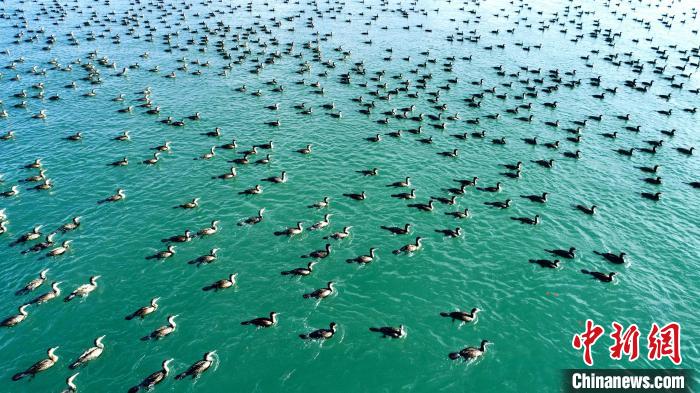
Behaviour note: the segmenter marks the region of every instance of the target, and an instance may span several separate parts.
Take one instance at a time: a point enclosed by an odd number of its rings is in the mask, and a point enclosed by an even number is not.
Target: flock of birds
[[[419,144],[434,145],[433,134],[449,132],[455,144],[440,147],[436,155],[448,161],[462,155],[461,142],[473,138],[498,146],[520,143],[539,147],[549,156],[502,164],[502,180],[484,186],[477,175],[455,180],[455,186],[436,191],[428,198],[420,200],[409,176],[385,185],[396,190],[390,197],[407,203],[407,208],[431,213],[445,206],[444,214],[459,223],[471,217],[470,209],[452,208],[472,191],[498,195],[527,170],[550,170],[559,165],[572,165],[585,156],[587,141],[602,138],[616,140],[619,133],[628,133],[638,138],[635,146],[619,146],[609,153],[625,156],[644,155],[649,164],[636,168],[642,175],[642,198],[660,202],[664,191],[656,154],[694,155],[695,147],[675,144],[673,139],[687,130],[648,130],[629,114],[592,114],[566,124],[557,120],[542,121],[530,113],[535,106],[547,107],[555,118],[559,104],[555,97],[559,89],[576,90],[586,83],[597,92],[592,97],[603,101],[625,89],[658,102],[657,116],[694,115],[698,109],[690,105],[676,109],[667,105],[672,95],[699,94],[700,90],[686,87],[700,64],[700,45],[655,45],[653,36],[633,38],[635,44],[648,46],[656,56],[641,56],[614,48],[623,35],[614,28],[603,28],[598,20],[588,26],[581,21],[592,12],[571,1],[559,12],[536,11],[535,16],[519,16],[533,7],[523,0],[513,2],[493,15],[503,21],[503,28],[486,32],[479,29],[481,2],[465,2],[461,9],[464,27],[448,34],[444,40],[488,51],[504,50],[506,44],[481,45],[482,35],[497,37],[513,33],[515,29],[528,31],[556,29],[575,43],[589,38],[608,47],[608,53],[596,49],[578,56],[583,68],[593,68],[598,61],[629,70],[640,77],[619,83],[606,76],[581,77],[581,71],[493,65],[488,79],[462,81],[452,70],[457,62],[470,63],[472,55],[435,58],[429,50],[396,58],[392,47],[383,48],[385,62],[405,64],[409,69],[407,73],[371,69],[351,51],[337,45],[330,54],[322,49],[335,35],[316,31],[317,20],[347,18],[345,22],[359,23],[343,13],[344,2],[310,2],[293,12],[264,21],[253,12],[253,3],[218,7],[212,0],[202,0],[199,5],[212,8],[208,13],[191,12],[192,2],[133,1],[126,12],[101,14],[96,7],[75,2],[31,0],[36,10],[0,9],[0,22],[13,24],[15,45],[36,45],[49,52],[57,45],[70,45],[77,51],[97,39],[125,46],[127,39],[158,43],[163,51],[172,55],[173,64],[152,65],[148,72],[171,79],[184,75],[211,74],[213,65],[224,62],[217,75],[225,78],[235,69],[246,69],[257,79],[267,67],[288,59],[297,59],[299,79],[295,81],[264,80],[265,90],[239,86],[234,93],[241,99],[284,93],[286,83],[304,87],[310,96],[324,96],[326,84],[350,85],[367,92],[353,99],[356,109],[389,130],[366,136],[364,144],[389,143],[398,138],[412,138]],[[4,66],[3,76],[18,87],[8,102],[0,101],[0,119],[20,116],[29,103],[48,106],[63,97],[45,91],[61,89],[43,82],[22,86],[22,74],[42,77],[59,72],[74,80],[62,88],[74,90],[91,84],[83,99],[99,98],[102,81],[143,71],[138,61],[123,67],[93,49],[87,55],[65,64],[54,58],[46,65],[27,65],[31,60],[16,57]],[[12,212],[0,208],[0,235],[13,236],[10,247],[23,247],[22,254],[41,254],[40,260],[58,258],[71,251],[72,233],[90,230],[79,215],[59,227],[46,232],[41,224],[17,236],[10,227]],[[214,160],[227,152],[228,170],[210,174],[221,181],[235,180],[249,165],[267,165],[274,159],[275,143],[271,140],[244,147],[217,127],[201,136],[216,141],[208,151],[190,157],[198,161]],[[163,124],[184,128],[206,116],[199,112],[188,115],[165,115],[151,97],[156,87],[145,87],[135,98],[122,94],[111,98],[118,113],[155,117]],[[13,183],[0,176],[1,198],[22,198],[25,189],[40,192],[60,188],[61,180],[49,178],[51,170],[38,157],[26,163],[27,176]],[[49,280],[49,267],[16,292],[22,297],[49,284],[50,290],[19,305],[18,313],[0,322],[1,327],[17,327],[30,316],[29,309],[62,297],[61,282]],[[562,138],[543,142],[538,135],[521,138],[488,134],[478,126],[507,116],[527,124],[539,122],[546,128],[561,131]],[[395,7],[384,0],[372,5],[359,2],[366,11],[357,16],[369,27],[378,26],[386,14],[397,13],[405,18],[436,13],[440,10],[421,8],[417,0]],[[334,255],[335,244],[352,236],[352,225],[323,237],[325,245],[304,255],[307,265],[280,272],[287,276],[305,277],[315,273],[315,266]],[[197,231],[187,230],[162,239],[163,249],[145,259],[166,260],[177,255],[177,247],[219,233],[221,221],[217,220]],[[440,99],[445,91],[475,89],[464,99],[465,111],[479,111],[484,97],[493,97],[505,103],[501,112],[464,119]],[[680,14],[662,13],[657,20],[646,20],[618,10],[622,2],[601,2],[617,19],[649,28],[655,22],[668,28],[698,19],[695,9]],[[412,222],[396,226],[381,226],[390,235],[411,238],[390,253],[398,256],[420,252],[428,234],[414,236]],[[284,171],[239,189],[239,194],[253,197],[264,192],[275,193],[274,185],[294,181],[294,174]],[[551,257],[528,260],[542,268],[556,269],[577,256],[576,247],[543,250]],[[300,221],[273,234],[294,237],[309,231],[330,231],[332,213],[326,213],[321,220],[308,224]],[[494,209],[508,209],[518,200],[540,210],[554,191],[485,202]],[[346,198],[359,204],[374,196],[365,190],[343,190],[342,194],[308,204],[311,210],[332,211],[332,198]],[[56,347],[49,349],[46,357],[12,377],[16,381],[52,368],[59,360]],[[73,371],[100,357],[106,347],[101,336],[68,366]],[[210,351],[174,378],[199,377],[215,363],[215,351]],[[170,358],[128,392],[151,388],[168,378]],[[450,359],[474,360],[486,354],[488,339],[449,354]],[[179,147],[166,140],[138,162],[147,166],[160,165],[162,156]],[[100,275],[95,275],[64,297],[64,302],[86,297],[98,288]],[[166,323],[141,339],[158,341],[177,331],[176,315],[168,315]],[[443,311],[440,316],[464,323],[475,322],[479,308]],[[280,42],[274,32],[307,30],[313,38],[303,43]],[[304,340],[332,339],[339,325],[332,321],[327,327],[298,335]],[[625,122],[616,132],[596,133],[589,131],[589,125],[610,118]],[[235,286],[239,275],[234,273],[204,286],[203,291],[221,291]],[[159,310],[158,297],[127,315],[126,320],[142,319]],[[334,281],[304,294],[303,298],[321,300],[337,293]],[[276,326],[279,314],[275,312],[240,323],[260,328]],[[386,338],[405,338],[405,325],[368,328]],[[53,34],[50,26],[61,26],[69,15],[83,21],[64,37]],[[384,248],[372,247],[366,253],[347,259],[347,263],[370,265]],[[617,268],[626,266],[626,252],[594,251]],[[128,186],[98,200],[97,204],[128,203]],[[31,137],[7,129],[0,137],[0,143],[31,143]],[[276,114],[287,109],[279,103],[264,105],[274,117],[264,122],[269,127],[283,126]],[[459,224],[433,229],[447,238],[463,237],[464,229]],[[606,201],[571,205],[582,214],[595,215]],[[218,247],[188,262],[200,266],[217,262]],[[215,58],[204,60],[176,59],[175,53],[197,52],[204,56],[213,48]],[[582,271],[603,283],[615,282],[618,272]],[[255,22],[247,26],[229,22],[229,14],[246,11]],[[264,221],[266,209],[261,207],[256,215],[240,220],[238,226],[252,226]],[[331,100],[319,109],[328,116],[341,119],[344,112]],[[544,220],[538,211],[531,216],[511,216],[524,225],[540,225]],[[291,109],[302,115],[315,115],[317,109],[302,101]],[[113,170],[135,164],[125,156],[105,164]],[[358,168],[353,176],[378,177],[381,168]],[[60,138],[73,143],[94,136],[78,131]],[[300,144],[293,154],[314,155],[314,143]],[[389,107],[393,97],[405,97],[415,103],[404,107]],[[656,1],[628,2],[631,7],[667,7]],[[179,209],[198,209],[200,197],[174,206]],[[132,141],[129,131],[112,135],[115,144]],[[66,391],[75,393],[77,372],[68,376]],[[544,44],[529,44],[515,43],[525,52],[540,50]],[[51,115],[51,109],[42,109],[29,116],[40,121]],[[430,26],[405,24],[404,29],[432,33]],[[438,75],[447,75],[444,85],[432,82]],[[700,189],[700,182],[688,179],[688,186]],[[139,61],[149,61],[150,53],[142,53]],[[376,45],[368,36],[360,44]],[[430,113],[422,113],[418,107],[429,108]],[[11,47],[2,53],[10,57]],[[275,6],[264,3],[270,12]],[[124,32],[114,32],[118,24]]]

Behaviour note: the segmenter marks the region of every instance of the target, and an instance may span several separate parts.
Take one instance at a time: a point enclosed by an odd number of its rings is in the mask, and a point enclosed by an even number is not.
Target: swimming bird
[[[548,197],[549,193],[545,192],[540,195],[520,195],[521,198],[527,199],[533,202],[541,203],[545,203],[548,201]]]
[[[659,201],[660,200],[663,193],[662,192],[650,193],[646,192],[642,192],[641,195],[643,198],[655,201]]]
[[[254,187],[247,189],[243,191],[239,192],[239,194],[244,195],[258,195],[262,193],[263,192],[263,188],[259,185],[255,185]]]
[[[293,269],[288,271],[284,271],[280,273],[283,275],[306,276],[310,275],[313,271],[313,266],[314,266],[319,262],[317,261],[311,261],[313,262],[309,262],[306,268],[302,267]]]
[[[263,213],[265,212],[265,208],[261,208],[256,216],[252,216],[247,218],[243,220],[238,223],[238,226],[249,225],[253,225],[257,224],[261,222],[263,218]]]
[[[326,244],[323,250],[316,250],[311,252],[308,254],[302,255],[301,258],[307,258],[322,259],[326,258],[330,255],[331,251],[331,244]]]
[[[44,225],[37,225],[30,231],[25,233],[9,245],[13,246],[17,244],[25,243],[29,241],[32,241],[38,239],[41,235],[41,230],[43,226]]]
[[[72,231],[80,227],[82,217],[80,216],[76,216],[71,219],[71,222],[62,225],[56,230],[64,233],[67,232]]]
[[[304,294],[302,298],[314,298],[320,300],[325,298],[329,296],[336,291],[334,287],[335,283],[329,280],[326,287],[320,288],[313,291],[309,293]]]
[[[481,187],[476,188],[480,191],[491,192],[500,192],[502,189],[502,184],[501,182],[497,182],[495,186]]]
[[[558,268],[560,265],[560,260],[558,259],[551,261],[553,260],[543,259],[531,259],[530,258],[529,263],[534,263],[539,265],[544,268]]]
[[[206,264],[209,264],[213,262],[217,259],[217,253],[219,249],[217,248],[212,248],[209,253],[198,257],[188,262],[188,264],[195,264],[199,266]]]
[[[166,249],[167,250],[160,251],[155,254],[146,257],[146,259],[166,259],[171,257],[175,254],[175,250],[176,246],[172,245],[168,245]]]
[[[537,225],[540,224],[541,220],[540,219],[540,215],[535,215],[535,217],[534,218],[524,217],[511,217],[512,220],[519,221],[523,224],[533,225]]]
[[[47,275],[46,275],[49,270],[48,268],[43,270],[39,272],[39,277],[33,279],[25,284],[25,286],[16,292],[16,295],[22,295],[27,293],[33,291],[41,286],[46,281]]]
[[[379,169],[377,168],[373,168],[369,169],[361,170],[355,171],[365,176],[377,176],[379,173]]]
[[[143,161],[144,164],[149,165],[155,165],[157,162],[158,164],[160,152],[155,152],[152,157]]]
[[[483,356],[486,351],[487,345],[491,343],[487,340],[482,340],[482,341],[479,347],[466,347],[457,352],[453,352],[449,354],[449,358],[453,360],[459,359],[460,357],[466,360],[472,360]]]
[[[209,369],[213,364],[215,359],[214,355],[217,351],[209,351],[204,354],[202,359],[199,360],[193,364],[185,371],[175,376],[175,380],[180,380],[185,378],[189,376],[193,379],[198,377]]]
[[[103,352],[105,347],[102,341],[106,335],[102,335],[104,336],[97,337],[94,342],[94,346],[88,349],[81,354],[68,368],[73,369],[82,366],[89,362],[94,360],[101,356]]]
[[[374,247],[369,249],[369,254],[367,255],[361,255],[357,257],[348,259],[346,259],[346,262],[349,263],[367,264],[371,263],[374,259],[376,255],[376,247],[375,249]]]
[[[162,239],[161,242],[166,243],[173,242],[178,243],[182,243],[191,241],[193,239],[192,234],[192,232],[188,229],[181,235],[176,235],[169,237],[171,238]]]
[[[316,223],[309,227],[308,230],[313,231],[322,229],[330,225],[329,217],[333,215],[331,214],[325,214],[323,220]]]
[[[159,327],[153,331],[148,335],[141,338],[142,341],[146,341],[156,339],[154,340],[158,340],[163,338],[169,335],[174,332],[177,326],[174,319],[178,317],[178,315],[170,315],[167,319],[168,324]]]
[[[273,326],[277,323],[277,313],[273,311],[274,312],[270,312],[269,317],[261,317],[252,319],[247,321],[241,322],[241,325],[253,325],[257,327],[263,327],[267,328]]]
[[[12,380],[14,381],[18,381],[27,376],[34,376],[39,373],[47,370],[55,365],[59,358],[54,352],[60,347],[54,347],[47,350],[48,357],[37,362],[24,371],[13,375]]]
[[[176,207],[184,209],[193,209],[199,207],[199,202],[200,198],[194,198],[189,202],[188,202],[181,204],[177,206]]]
[[[286,171],[282,171],[280,175],[281,176],[274,176],[262,179],[264,181],[275,183],[286,183],[288,179]]]
[[[476,318],[478,312],[482,311],[481,309],[474,307],[476,308],[472,308],[471,312],[460,311],[460,310],[448,312],[442,312],[439,314],[443,317],[447,317],[451,318],[453,322],[456,320],[461,321],[466,323],[473,322]]]
[[[202,229],[197,232],[198,237],[209,236],[216,234],[218,231],[218,224],[221,222],[217,220],[213,220],[211,223],[210,227],[207,227]]]
[[[409,187],[411,186],[411,182],[410,177],[406,177],[404,181],[398,181],[387,185],[387,187]]]
[[[554,160],[552,159],[548,159],[550,160],[539,160],[531,161],[545,168],[553,168],[554,164]]]
[[[607,274],[600,272],[593,271],[589,271],[585,269],[580,270],[582,273],[591,275],[594,278],[602,282],[608,283],[613,281],[614,277],[617,273],[615,272],[611,272]]]
[[[217,291],[223,289],[230,288],[236,284],[236,280],[238,273],[233,273],[226,279],[221,279],[209,285],[202,288],[204,291],[208,291],[212,290]]]
[[[593,215],[595,214],[597,210],[597,206],[596,205],[592,205],[590,208],[584,205],[578,204],[575,208],[582,212],[589,215]]]
[[[337,325],[335,322],[331,322],[328,329],[318,329],[311,332],[307,334],[301,334],[298,336],[302,339],[321,340],[325,340],[329,339],[333,337],[337,330]]]
[[[423,238],[421,237],[416,237],[415,241],[414,243],[410,243],[403,246],[399,249],[392,251],[393,254],[397,255],[403,253],[412,253],[419,250],[421,247]]]
[[[391,197],[399,199],[409,200],[410,199],[415,199],[416,195],[416,189],[410,189],[412,190],[408,193],[402,193],[392,194]]]
[[[319,209],[328,207],[330,201],[329,197],[324,197],[322,200],[322,201],[317,202],[307,207],[311,208],[314,208]]]
[[[98,202],[98,204],[100,204],[110,202],[115,202],[120,201],[126,198],[126,195],[123,189],[117,189],[116,193],[115,194],[104,199]]]
[[[304,148],[299,149],[295,152],[305,155],[307,155],[311,154],[312,150],[312,144],[309,144]]]
[[[75,373],[66,379],[66,383],[67,387],[61,392],[64,393],[77,393],[78,390],[76,385],[74,383],[75,378],[79,375],[79,373]]]
[[[362,193],[344,193],[343,196],[345,196],[351,199],[361,201],[365,200],[367,196],[366,195],[365,191],[360,192]]]
[[[121,159],[122,160],[115,161],[109,164],[110,166],[119,167],[127,166],[129,162],[127,157],[126,156]]]
[[[273,233],[277,236],[283,236],[281,235],[292,236],[297,235],[303,232],[303,223],[301,222],[297,222],[296,226],[287,228],[284,230]]]
[[[42,304],[59,297],[61,292],[59,286],[60,282],[53,282],[51,285],[51,291],[45,293],[40,295],[29,302],[29,304]]]
[[[446,237],[454,238],[459,237],[460,237],[462,233],[462,228],[458,227],[453,230],[454,229],[436,229],[435,232],[440,233],[441,233]]]
[[[167,359],[162,362],[161,369],[151,374],[142,381],[138,385],[134,386],[129,389],[128,393],[137,393],[141,389],[150,390],[158,384],[165,380],[169,374],[170,371],[168,365],[174,359]]]
[[[61,246],[59,246],[49,251],[46,255],[46,256],[50,257],[54,257],[62,255],[69,251],[72,240],[66,240],[62,242]]]
[[[546,250],[545,251],[553,255],[563,258],[570,259],[574,259],[576,254],[577,249],[575,247],[571,247],[567,250],[558,249]]]
[[[418,203],[414,204],[409,204],[408,207],[416,208],[416,209],[424,211],[432,211],[434,208],[434,200],[430,199],[427,204]]]
[[[149,304],[138,309],[131,314],[125,317],[126,320],[131,320],[138,317],[138,318],[143,319],[148,315],[156,311],[159,306],[157,302],[160,300],[160,297],[152,298]]]
[[[17,325],[26,319],[28,315],[26,308],[29,307],[29,304],[22,304],[18,309],[18,314],[13,315],[6,318],[0,322],[0,327],[12,327]]]
[[[513,200],[509,199],[504,200],[506,201],[500,202],[502,201],[484,202],[485,205],[491,206],[496,208],[505,209],[510,207]]]
[[[618,254],[616,254],[608,252],[604,252],[594,251],[594,253],[601,256],[610,262],[616,264],[623,264],[627,261],[625,259],[626,253],[622,252]]]
[[[382,337],[398,338],[402,338],[406,336],[406,331],[404,325],[399,325],[399,327],[386,326],[382,327],[370,327],[369,330],[373,332],[377,332],[382,334]]]
[[[91,276],[89,282],[89,283],[81,285],[77,288],[70,294],[64,299],[64,302],[68,302],[77,296],[82,297],[86,297],[97,288],[97,280],[102,276],[99,275],[95,276]]]
[[[695,148],[693,147],[688,148],[684,147],[677,147],[676,150],[680,153],[686,155],[692,155]]]
[[[350,234],[349,230],[353,227],[351,226],[345,226],[342,231],[338,232],[336,232],[328,236],[325,236],[324,239],[333,238],[331,239],[337,240],[341,240],[347,238]]]
[[[6,191],[0,193],[0,196],[7,198],[19,195],[20,191],[18,187],[19,186],[13,185],[10,190]]]
[[[406,223],[403,227],[393,227],[381,226],[381,229],[384,229],[394,234],[399,235],[404,235],[410,233],[411,228],[411,224],[410,223]]]

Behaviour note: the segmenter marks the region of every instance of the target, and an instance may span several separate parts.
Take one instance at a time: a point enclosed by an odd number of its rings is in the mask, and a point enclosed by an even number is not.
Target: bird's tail
[[[125,320],[132,320],[135,316],[135,314],[132,314],[127,316],[126,315]]]
[[[304,259],[308,258],[311,256],[308,254],[304,254],[306,255],[302,255],[301,258]]]
[[[250,325],[251,323],[251,321],[245,321],[240,323],[242,324],[240,325]]]
[[[286,234],[285,232],[281,231],[278,231],[274,232],[274,235],[277,236],[281,236]]]
[[[281,272],[281,275],[288,275],[292,274],[288,271],[285,271]]]
[[[78,361],[76,361],[68,366],[70,367],[68,368],[73,369],[77,368],[80,364],[80,362]]]
[[[147,260],[155,259],[156,257],[155,255],[151,255],[144,258]]]
[[[585,269],[581,269],[581,272],[585,274],[591,274],[591,272]]]
[[[310,337],[306,334],[299,334],[299,337],[302,339],[307,339]]]
[[[461,355],[457,352],[453,352],[449,354],[449,358],[453,360],[455,360],[459,358],[460,356]]]
[[[373,332],[380,332],[380,329],[375,327],[370,327],[369,330]]]
[[[75,296],[76,295],[71,294],[69,295],[68,296],[64,298],[64,302],[68,302],[72,300]]]
[[[535,263],[537,262],[533,259],[531,259],[530,258],[529,263]]]
[[[304,294],[303,297],[304,298],[306,299],[310,297],[312,295],[308,294]]]
[[[216,287],[213,285],[209,285],[204,287],[201,289],[204,291],[209,291],[214,289]]]
[[[402,252],[398,249],[391,252],[395,255],[398,255]]]
[[[177,380],[180,380],[186,377],[187,376],[187,372],[183,372],[175,376],[176,381]]]
[[[28,290],[25,288],[23,288],[15,292],[15,295],[20,296],[18,295],[22,295],[28,293]]]
[[[128,393],[134,393],[138,392],[141,388],[141,385],[137,385],[132,387],[128,390]]]
[[[443,317],[449,317],[449,313],[445,312],[440,312],[440,315]]]
[[[149,335],[147,335],[143,337],[142,336],[141,341],[147,341],[151,339],[151,336]]]
[[[28,374],[25,372],[21,372],[14,375],[13,374],[12,380],[14,381],[18,381],[25,377]]]
[[[592,251],[597,255],[602,255],[602,253],[598,251]]]

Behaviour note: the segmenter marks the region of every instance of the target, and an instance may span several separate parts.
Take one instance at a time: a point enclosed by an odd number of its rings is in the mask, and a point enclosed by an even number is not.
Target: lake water
[[[636,362],[610,360],[605,336],[594,348],[595,367],[670,368],[672,362],[646,360],[646,336],[652,323],[681,322],[683,368],[695,369],[700,361],[697,298],[700,262],[700,197],[687,183],[699,180],[700,161],[675,151],[676,147],[700,146],[697,115],[681,110],[697,105],[698,74],[674,80],[685,87],[675,90],[647,64],[640,76],[628,65],[614,66],[602,57],[619,52],[619,60],[639,59],[641,64],[659,57],[652,46],[668,48],[667,76],[698,71],[690,65],[683,72],[672,67],[684,64],[676,50],[697,48],[698,20],[690,17],[691,3],[662,8],[589,2],[533,1],[529,7],[493,0],[480,3],[409,2],[273,3],[254,2],[249,13],[244,3],[194,3],[186,9],[179,2],[135,3],[112,1],[108,7],[81,0],[65,2],[65,20],[54,26],[48,16],[57,14],[52,2],[4,2],[0,30],[1,65],[25,57],[14,69],[1,69],[0,98],[10,117],[0,120],[0,133],[15,130],[15,140],[0,141],[1,192],[19,183],[20,196],[0,199],[8,217],[8,232],[0,236],[0,314],[11,316],[18,306],[49,289],[48,283],[27,296],[13,294],[46,267],[50,281],[61,281],[62,296],[99,274],[98,288],[88,298],[30,306],[28,318],[16,327],[0,331],[0,390],[5,392],[60,391],[71,372],[67,367],[97,336],[106,335],[104,355],[82,369],[75,382],[83,393],[125,391],[173,357],[173,373],[156,391],[354,392],[439,391],[519,392],[559,390],[561,369],[583,367],[581,355],[570,343],[589,317],[610,330],[611,321],[640,326],[642,356]],[[418,211],[389,195],[409,190],[385,187],[410,175],[420,204],[458,184],[452,180],[479,177],[479,186],[503,185],[500,194],[468,189],[454,207],[438,204],[432,213]],[[56,236],[56,241],[74,240],[67,255],[48,259],[9,244],[37,224],[46,234],[77,215],[83,216],[79,230]],[[241,151],[273,139],[275,147],[250,158],[272,155],[270,165],[239,165],[236,180],[211,179],[229,170],[238,153],[220,149],[211,161],[193,159],[235,138]],[[352,225],[350,238],[333,242],[333,251],[308,278],[291,278],[279,272],[307,265],[299,256],[324,247],[324,236]],[[198,52],[203,20],[213,30],[218,20],[231,27],[224,40],[234,60],[249,47],[250,53],[225,76],[219,75],[227,61],[217,54],[213,31],[205,52]],[[179,245],[175,256],[162,262],[144,258],[165,247],[160,239],[208,226],[212,220],[221,220],[218,234]],[[217,365],[193,383],[171,378],[210,350],[217,349]],[[58,364],[30,381],[10,382],[11,376],[43,358],[51,346],[58,346]],[[18,181],[38,172],[21,168],[38,157],[55,185],[50,191],[29,191]],[[494,342],[482,359],[470,363],[449,360],[447,354],[484,339]],[[552,257],[543,250],[577,247],[575,260],[563,260],[560,269],[542,269],[527,260]],[[447,104],[444,116],[460,113],[443,131],[426,115],[439,113],[429,95],[456,77],[460,81],[440,93],[439,105]],[[420,91],[417,100],[401,92],[387,102],[369,94],[385,81],[389,90],[399,86],[398,74],[413,81],[408,92]],[[301,221],[307,227],[321,219],[331,212],[330,228],[289,238],[272,234]],[[54,57],[62,67],[78,59],[95,64],[104,83],[92,86],[80,64],[65,73],[46,63]],[[14,44],[18,9],[24,9],[29,29],[45,28],[36,41]],[[377,124],[387,110],[413,105],[426,116],[423,123],[391,117],[388,124]],[[440,311],[482,309],[477,322],[461,326],[439,316]],[[178,314],[176,332],[155,343],[138,339],[165,323],[170,314]],[[137,106],[131,114],[116,111],[137,102],[146,86],[162,114],[153,117]],[[325,342],[299,340],[298,335],[329,324],[337,321],[337,336]],[[657,154],[618,155],[614,149],[647,146],[644,141],[665,139]],[[160,295],[159,310],[143,320],[126,321],[123,317]],[[272,329],[256,329],[239,322],[279,311],[279,323]],[[423,124],[423,133],[369,143],[365,138]],[[382,339],[368,327],[406,325],[406,339]],[[646,185],[637,166],[661,165],[662,186]],[[237,271],[236,288],[211,293],[200,288]],[[303,45],[332,31],[333,35],[318,43],[322,60],[334,60],[336,68],[325,68]],[[337,293],[319,302],[301,296],[336,281]],[[578,145],[566,140],[577,121],[601,114],[602,121],[588,120]],[[506,100],[486,93],[479,108],[470,108],[463,99],[493,86]],[[177,128],[156,121],[170,115],[179,120],[200,111],[202,119]],[[425,238],[423,248],[410,256],[390,253],[417,237]],[[616,282],[605,285],[579,270],[618,271]],[[167,139],[173,146],[154,167],[141,164]],[[219,247],[218,261],[198,268],[186,262]],[[366,267],[344,262],[367,251],[376,246],[377,258]],[[625,266],[611,264],[592,251],[627,252]],[[589,37],[595,25],[622,34],[609,47],[601,36]],[[507,179],[501,165],[524,161],[521,179]],[[623,86],[625,79],[655,82],[646,94]],[[171,40],[190,51],[164,52],[163,34],[179,31]],[[560,69],[559,90],[545,94],[550,69]],[[265,207],[265,219],[254,227],[236,224]],[[379,227],[413,224],[411,235],[396,236]],[[121,186],[128,195],[123,202],[97,205]],[[32,99],[38,82],[45,84],[45,97],[59,93],[61,101]],[[588,81],[601,75],[601,86],[619,89],[602,100],[592,97],[604,91]],[[353,99],[361,95],[377,104],[369,117]],[[486,139],[457,140],[452,134],[486,130]],[[117,64],[114,70],[87,58],[93,50]],[[525,78],[540,91],[537,98],[514,99],[525,91]],[[256,74],[249,72],[277,50],[282,56]],[[445,40],[458,32],[482,38],[478,43]],[[260,181],[285,170],[290,178],[284,185]],[[434,230],[461,226],[461,238],[446,238]],[[550,193],[547,204],[532,203],[519,195]],[[211,64],[177,71],[182,57]],[[574,208],[575,204],[598,205],[598,214],[589,217]],[[493,209],[483,202],[513,199],[511,209]],[[470,219],[458,220],[443,213],[469,207]],[[539,226],[522,225],[510,217],[542,217]],[[331,206],[321,211],[306,207],[329,195]],[[200,207],[189,211],[172,207],[200,197]],[[259,183],[264,193],[250,197],[237,193]],[[677,15],[671,29],[656,20],[664,13]],[[642,199],[639,192],[664,192],[659,202]],[[555,168],[546,170],[530,161],[554,158]],[[432,73],[426,89],[416,91],[417,78]],[[130,166],[115,169],[107,164],[127,156]],[[122,77],[115,74],[136,61],[142,66]],[[509,115],[506,110],[528,102],[533,108]],[[379,167],[379,176],[365,177],[355,171]],[[12,96],[25,89],[27,108],[13,107],[22,100]],[[456,148],[461,152],[454,160],[435,154]],[[132,134],[129,143],[112,140],[125,129]],[[363,191],[368,199],[358,202],[342,196]],[[137,16],[138,23],[121,24],[125,11]],[[41,50],[51,33],[57,38],[50,52]],[[89,42],[88,32],[103,33],[102,22],[112,30]],[[351,71],[360,60],[368,72],[363,77]],[[153,42],[146,42],[147,19],[155,29]],[[293,107],[303,102],[314,109],[310,116]],[[563,157],[562,152],[580,150],[580,160]],[[294,152],[310,143],[314,152],[307,156]],[[341,84],[339,75],[351,72],[352,84]],[[81,26],[94,10],[98,18],[88,27]],[[535,136],[541,144],[533,147],[520,140]],[[34,65],[47,69],[45,76],[30,73]],[[296,73],[306,60],[312,68],[307,74]],[[82,130],[82,142],[63,139]],[[202,136],[220,126],[221,138]],[[559,151],[540,145],[561,140]],[[284,53],[290,41],[299,59]],[[581,85],[570,89],[562,83],[581,79]],[[491,139],[507,137],[507,145],[491,144]],[[516,43],[541,46],[524,52]],[[381,81],[371,80],[380,69],[386,72]],[[501,64],[507,76],[499,76],[493,67]],[[649,31],[632,17],[650,21]],[[599,135],[618,131],[615,141]],[[43,4],[49,13],[34,20]],[[673,139],[659,132],[676,128]],[[45,108],[47,119],[31,118]],[[309,85],[319,80],[325,94]],[[274,93],[273,78],[285,89]],[[433,145],[416,141],[432,135]],[[655,95],[673,92],[668,102]],[[540,76],[519,69],[542,69]],[[70,46],[69,32],[81,42]],[[673,108],[671,117],[655,112]],[[560,120],[559,129],[543,123]],[[558,101],[556,110],[541,104]],[[338,47],[351,53],[344,61]],[[624,128],[640,125],[639,134]],[[122,92],[125,102],[111,101]],[[181,11],[188,17],[176,26]],[[615,117],[629,112],[628,122]],[[532,114],[532,123],[517,119]],[[279,119],[279,128],[264,123]],[[279,102],[278,112],[265,108]],[[465,122],[479,116],[480,125]],[[140,37],[126,34],[132,26]],[[551,28],[539,32],[540,21]],[[147,71],[159,64],[160,74]],[[82,96],[94,88],[96,97]]]

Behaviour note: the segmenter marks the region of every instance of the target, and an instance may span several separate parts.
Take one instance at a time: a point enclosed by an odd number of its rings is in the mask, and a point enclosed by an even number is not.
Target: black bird
[[[655,201],[659,201],[661,199],[662,193],[663,192],[650,193],[646,192],[642,192],[641,195],[643,198]]]
[[[411,229],[411,225],[410,223],[406,223],[403,228],[401,227],[395,227],[381,226],[381,228],[390,232],[397,235],[402,235],[409,234]]]
[[[623,264],[625,263],[625,259],[626,253],[622,252],[619,254],[614,254],[614,253],[594,251],[594,253],[601,256],[610,262],[616,264]]]
[[[382,334],[382,337],[401,338],[405,337],[406,333],[404,325],[400,325],[399,327],[393,327],[389,326],[381,327],[370,327],[369,330],[373,332],[377,332]]]
[[[503,209],[508,208],[511,206],[511,199],[508,199],[502,202],[500,201],[487,202],[484,202],[484,204],[490,206]]]
[[[547,252],[553,255],[564,258],[569,259],[573,259],[575,258],[575,254],[577,250],[575,247],[571,247],[567,250],[558,249],[548,250],[544,250]]]
[[[602,282],[608,283],[613,281],[614,276],[618,273],[614,272],[611,272],[607,274],[601,272],[593,271],[589,271],[585,269],[580,270],[582,273],[591,275],[594,278]]]
[[[553,268],[551,269],[558,268],[560,265],[560,260],[558,259],[554,260],[542,259],[531,259],[530,258],[529,263],[534,263],[539,265],[544,268]]]
[[[548,199],[548,195],[550,195],[546,192],[545,192],[540,195],[520,195],[521,198],[527,199],[533,202],[542,203],[546,203]]]
[[[351,199],[361,201],[366,199],[366,195],[365,191],[360,192],[362,193],[344,193],[343,196],[345,196]]]
[[[311,332],[307,334],[301,334],[298,336],[302,339],[306,339],[323,340],[329,339],[333,337],[337,330],[337,325],[335,322],[331,322],[328,329],[318,329]]]
[[[533,225],[537,225],[541,223],[540,216],[536,214],[534,218],[526,217],[511,217],[511,220],[519,221],[523,224]]]
[[[584,205],[578,204],[577,206],[576,204],[576,209],[586,214],[591,215],[595,214],[597,210],[597,206],[596,205],[592,205],[590,208]]]

